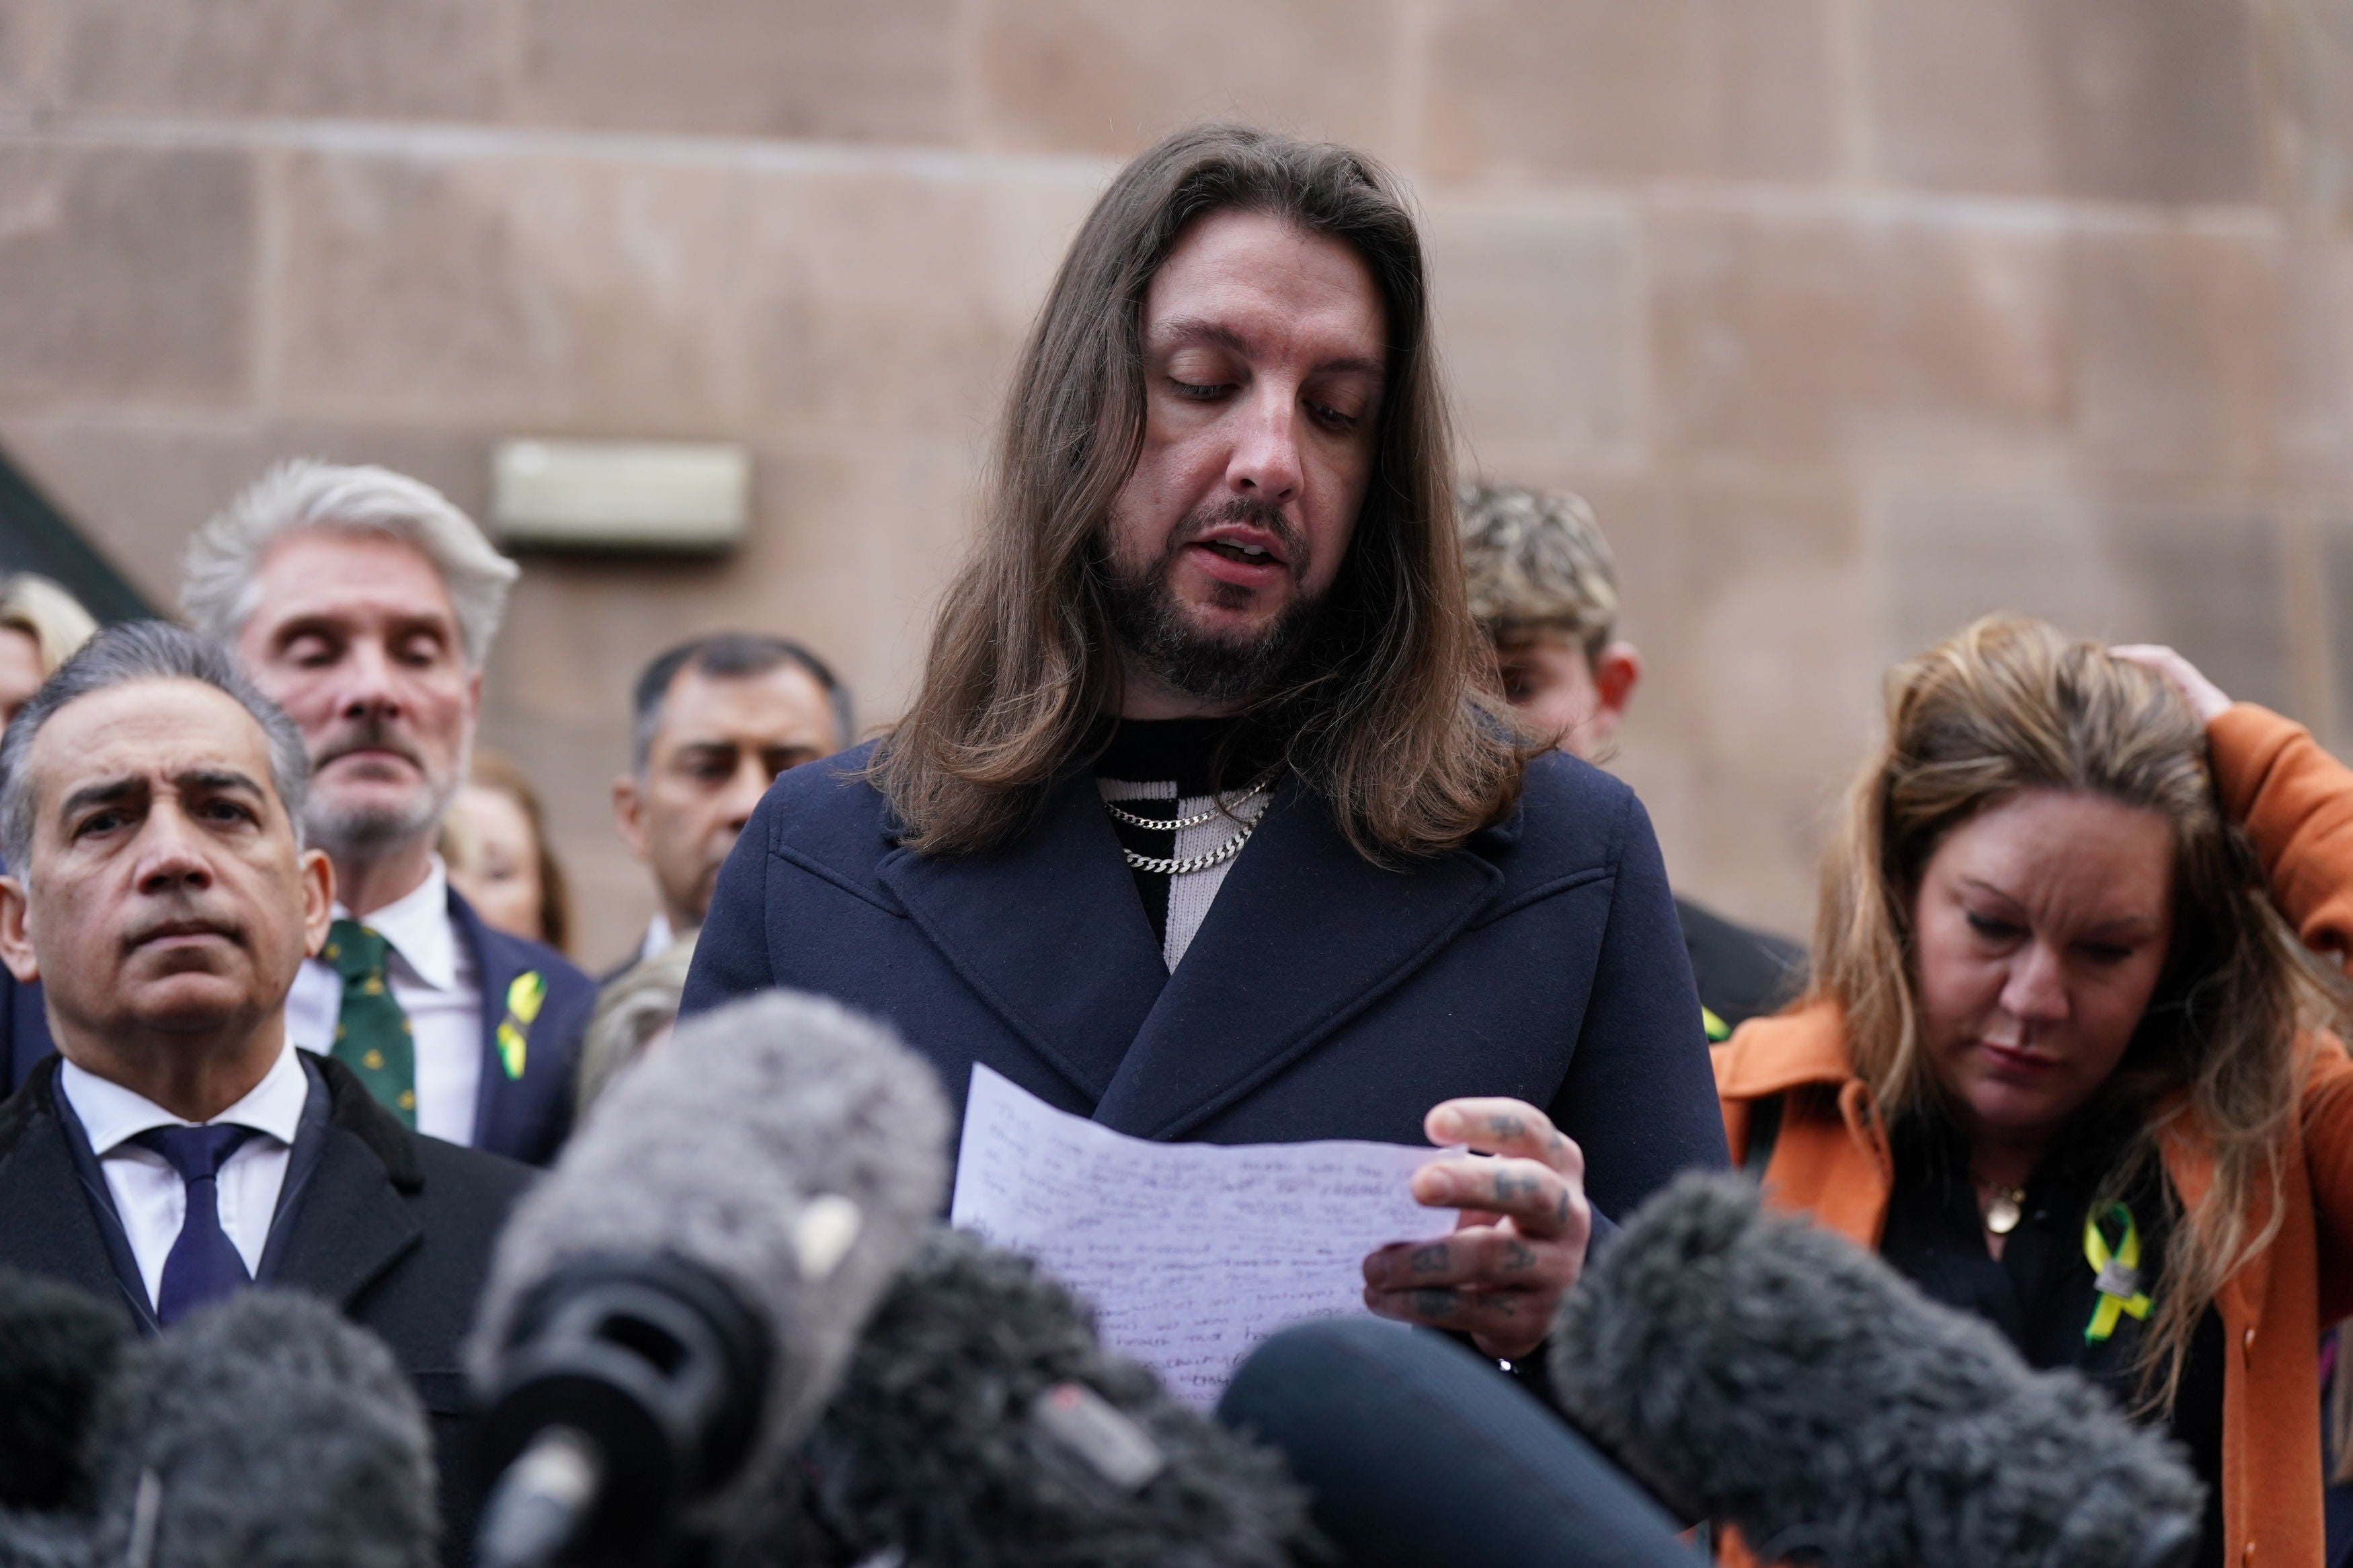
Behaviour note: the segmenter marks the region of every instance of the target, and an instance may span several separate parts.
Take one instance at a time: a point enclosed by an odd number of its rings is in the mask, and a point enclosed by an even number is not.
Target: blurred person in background
[[[382,468],[294,460],[273,468],[201,529],[188,546],[182,602],[195,626],[231,647],[260,689],[291,715],[309,744],[313,770],[306,826],[333,863],[337,905],[326,949],[302,967],[289,1001],[289,1027],[298,1046],[342,1059],[403,1123],[447,1140],[544,1164],[568,1129],[579,1040],[594,1001],[594,983],[552,948],[491,929],[453,887],[436,847],[441,821],[465,776],[480,704],[484,665],[517,572],[461,510],[427,485]]]
[[[673,1026],[696,944],[691,932],[660,952],[632,964],[603,986],[585,1037],[576,1095],[577,1113],[582,1115],[623,1070],[661,1045]]]
[[[0,725],[4,725],[29,700],[46,679],[96,632],[99,624],[70,593],[50,580],[33,574],[17,574],[0,584]]]
[[[467,783],[459,790],[443,822],[440,847],[451,884],[491,927],[567,952],[572,921],[567,884],[546,831],[542,804],[526,773],[501,753],[477,748],[472,756]]]
[[[1492,647],[1502,690],[1534,737],[1596,763],[1605,761],[1644,666],[1636,647],[1616,636],[1619,597],[1614,562],[1588,505],[1578,496],[1501,484],[1464,485],[1457,500],[1472,612]],[[1747,1018],[1772,1012],[1796,995],[1804,982],[1804,951],[1797,942],[1737,924],[1683,897],[1674,901],[1711,1040],[1722,1040]]]
[[[1892,673],[1884,742],[1857,775],[1825,868],[1810,991],[1799,1009],[1744,1025],[1715,1058],[1730,1146],[1777,1206],[1804,1213],[1878,1253],[1935,1300],[1989,1320],[2032,1365],[2078,1369],[2140,1418],[2170,1429],[2210,1492],[2200,1564],[2319,1564],[2324,1548],[2316,1346],[2322,1326],[2353,1310],[2353,1062],[2326,1027],[2340,1013],[2341,965],[2353,949],[2353,774],[2286,719],[2228,698],[2168,649],[2105,649],[2030,620],[1993,617],[1975,625]]]
[[[798,643],[761,633],[719,632],[691,639],[655,657],[641,673],[633,692],[631,770],[616,779],[612,792],[617,827],[626,845],[650,871],[660,903],[634,955],[606,978],[617,978],[631,963],[651,957],[702,924],[720,868],[771,783],[785,770],[839,752],[853,737],[851,695],[822,660]]]

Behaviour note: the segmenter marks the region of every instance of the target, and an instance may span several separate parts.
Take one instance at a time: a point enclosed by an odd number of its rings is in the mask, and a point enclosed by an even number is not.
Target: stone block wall
[[[1739,916],[1802,928],[1827,813],[1872,732],[1883,666],[1989,608],[2021,607],[2094,634],[2175,640],[2225,683],[2353,743],[2353,0],[0,0],[0,443],[161,602],[187,531],[274,458],[306,451],[406,468],[481,509],[492,441],[520,435],[731,438],[755,452],[755,531],[737,556],[711,563],[533,556],[491,673],[487,735],[540,778],[583,900],[583,957],[600,963],[622,949],[650,901],[608,830],[604,786],[625,757],[624,689],[644,658],[686,633],[737,624],[791,632],[839,659],[876,721],[896,710],[920,658],[928,605],[960,550],[990,418],[1017,343],[1064,243],[1118,160],[1188,118],[1233,114],[1364,144],[1407,172],[1424,208],[1466,465],[1588,494],[1620,554],[1632,635],[1651,662],[1617,764],[1650,802],[1679,884]]]

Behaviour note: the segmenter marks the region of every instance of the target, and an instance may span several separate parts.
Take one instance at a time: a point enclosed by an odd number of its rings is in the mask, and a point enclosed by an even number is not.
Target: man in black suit
[[[0,1263],[71,1281],[116,1304],[137,1329],[151,1333],[250,1281],[318,1293],[387,1342],[431,1413],[441,1468],[448,1560],[463,1562],[477,1500],[464,1458],[468,1429],[460,1352],[499,1226],[530,1178],[525,1166],[409,1131],[338,1060],[296,1050],[285,1029],[285,997],[304,957],[326,945],[335,889],[327,857],[302,845],[301,813],[308,767],[301,735],[211,642],[157,622],[110,628],[60,671],[11,727],[0,752],[0,839],[13,873],[0,879],[0,957],[17,982],[41,981],[58,1048],[0,1109]]]
[[[301,729],[312,764],[306,836],[333,861],[338,900],[330,942],[296,977],[287,1024],[298,1047],[339,1058],[402,1123],[446,1140],[544,1165],[568,1131],[579,1044],[595,1001],[595,983],[552,948],[489,928],[453,887],[435,849],[440,821],[462,780],[480,708],[484,664],[517,572],[462,511],[426,484],[381,468],[300,460],[279,465],[235,498],[191,540],[182,598],[192,623],[232,649],[250,678]],[[50,1048],[37,997],[4,997],[0,1019],[11,1031],[0,1072],[13,1088]]]
[[[1411,1179],[1419,1202],[1464,1213],[1448,1240],[1376,1250],[1363,1266],[1373,1310],[1468,1333],[1486,1353],[1525,1364],[1583,1263],[1594,1212],[1617,1217],[1685,1166],[1723,1163],[1725,1147],[1695,998],[1648,817],[1624,785],[1564,754],[1529,756],[1480,679],[1482,654],[1465,603],[1419,238],[1397,184],[1359,153],[1243,128],[1210,125],[1169,137],[1119,174],[1079,232],[1015,373],[976,555],[945,594],[915,702],[888,740],[788,772],[770,792],[722,871],[685,996],[690,1010],[771,984],[818,991],[892,1023],[960,1096],[979,1062],[1056,1105],[1135,1136],[1231,1142],[1339,1138],[1464,1142],[1500,1159],[1434,1158]]]

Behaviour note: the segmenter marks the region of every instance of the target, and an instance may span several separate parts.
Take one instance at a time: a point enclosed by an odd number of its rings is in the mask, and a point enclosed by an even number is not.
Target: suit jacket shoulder
[[[481,997],[483,1064],[474,1139],[476,1146],[535,1165],[551,1161],[570,1130],[573,1095],[583,1037],[595,1006],[597,987],[592,978],[551,947],[491,928],[453,888],[448,898],[451,918],[476,957]]]

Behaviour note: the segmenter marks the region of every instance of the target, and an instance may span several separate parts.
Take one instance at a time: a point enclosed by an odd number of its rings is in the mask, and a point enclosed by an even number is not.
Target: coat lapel
[[[937,858],[898,848],[881,861],[878,874],[965,983],[1030,1046],[1092,1099],[1103,1097],[1168,974],[1091,775],[1079,774],[1057,786],[1039,827],[1004,850],[981,858]]]
[[[1182,1137],[1300,1058],[1428,961],[1484,907],[1503,880],[1501,871],[1474,853],[1459,849],[1401,871],[1375,867],[1350,847],[1321,801],[1293,783],[1285,787],[1219,889],[1207,918],[1134,1038],[1093,1119],[1125,1133],[1165,1140]]]
[[[78,1286],[108,1302],[119,1304],[135,1322],[142,1314],[130,1306],[103,1236],[94,1203],[77,1169],[65,1131],[47,1100],[54,1091],[54,1075],[48,1073],[23,1089],[6,1106],[12,1120],[22,1119],[0,1163],[0,1262]]]
[[[344,1308],[422,1239],[421,1227],[399,1195],[383,1162],[361,1138],[343,1126],[329,1126],[324,1147],[292,1220],[292,1229],[271,1282],[302,1288]]]

